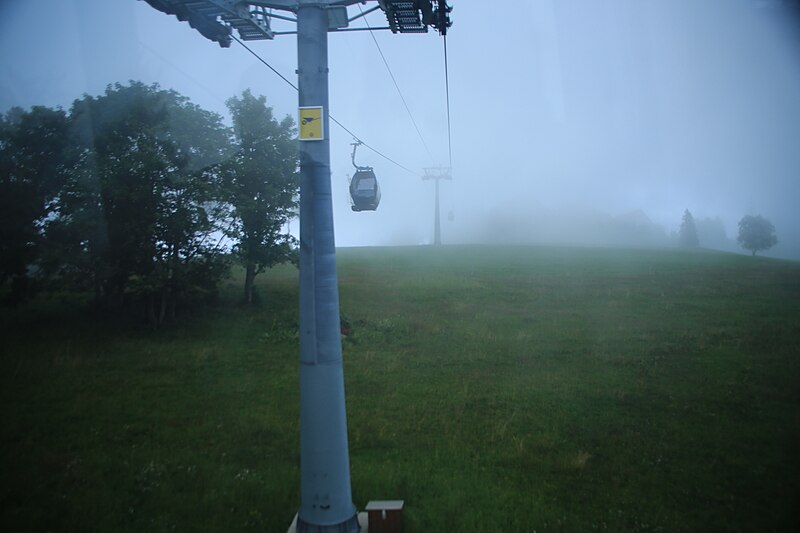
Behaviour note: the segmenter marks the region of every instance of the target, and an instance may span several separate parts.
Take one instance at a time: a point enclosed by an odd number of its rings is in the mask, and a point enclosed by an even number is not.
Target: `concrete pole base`
[[[358,533],[368,533],[368,517],[366,512],[360,512],[357,516],[358,523],[360,528]],[[297,525],[298,515],[296,514],[293,519],[292,523],[286,533],[297,533]],[[333,529],[330,530],[333,531]]]

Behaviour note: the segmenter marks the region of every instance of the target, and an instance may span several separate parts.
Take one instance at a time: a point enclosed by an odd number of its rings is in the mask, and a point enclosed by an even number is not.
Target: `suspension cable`
[[[446,98],[447,116],[448,138],[448,144],[449,166],[452,173],[452,146],[451,123],[450,101],[449,86],[449,71],[448,66],[447,43],[447,36],[443,34],[444,52],[445,82],[446,86]]]
[[[369,149],[386,160],[404,170],[416,176],[420,176],[420,174],[399,163],[375,148],[366,143],[329,113],[330,120],[336,124],[346,132]],[[296,91],[299,91],[299,88],[261,57],[256,52],[246,45],[238,38],[234,35],[230,36],[253,56],[278,76],[286,83]]]
[[[434,159],[430,150],[422,135],[418,126],[414,118],[392,71],[384,54],[366,17],[364,17],[364,21],[369,31],[375,45],[391,78],[403,104],[418,135],[426,151],[432,162]],[[359,3],[358,7],[362,15],[365,15]]]

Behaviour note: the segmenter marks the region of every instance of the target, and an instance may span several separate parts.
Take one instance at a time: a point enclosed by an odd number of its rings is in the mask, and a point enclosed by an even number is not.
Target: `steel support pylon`
[[[299,106],[323,106],[323,140],[300,142],[300,429],[301,497],[296,531],[311,533],[355,533],[359,531],[356,508],[352,501],[346,417],[338,290],[332,205],[329,138],[327,16],[324,4],[316,0],[300,0],[297,15],[298,74]]]
[[[230,45],[232,28],[236,28],[242,40],[271,39],[280,33],[271,30],[271,18],[293,19],[271,13],[273,9],[295,13],[297,25],[299,107],[322,108],[323,137],[300,143],[300,385],[301,499],[295,531],[319,533],[355,533],[359,531],[356,509],[352,502],[343,373],[339,305],[332,206],[329,135],[327,32],[344,30],[351,20],[341,9],[364,1],[353,0],[145,0],[154,8],[188,22],[207,38],[225,47]],[[398,0],[380,1],[393,32],[420,33],[433,26],[443,36],[451,24],[449,14],[451,9],[444,0],[419,0],[412,3]],[[440,176],[436,184],[437,201],[435,243],[440,243],[438,196],[439,179],[450,179]],[[375,10],[369,8],[362,16]]]
[[[434,168],[428,168],[424,169],[423,180],[435,180],[435,200],[434,223],[434,237],[433,244],[437,246],[441,245],[440,203],[440,180],[451,180],[451,169],[448,167],[438,167]]]
[[[441,245],[441,237],[440,214],[439,184],[439,179],[435,179],[435,210],[434,233],[434,245],[438,246]]]

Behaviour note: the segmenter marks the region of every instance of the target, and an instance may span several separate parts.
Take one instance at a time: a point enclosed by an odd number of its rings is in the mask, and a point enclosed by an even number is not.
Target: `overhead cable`
[[[446,94],[447,119],[448,135],[448,144],[449,166],[452,173],[452,146],[451,123],[450,103],[449,86],[449,72],[448,67],[447,44],[447,36],[443,34],[444,50],[444,62],[445,72]]]
[[[413,171],[384,154],[361,139],[357,135],[347,128],[333,116],[329,114],[330,120],[335,123],[355,139],[363,144],[364,146],[391,163],[412,174],[419,176],[419,173]],[[242,42],[240,39],[233,35],[230,36],[246,50],[296,91],[299,91],[299,88],[261,57],[253,50]]]
[[[366,17],[364,17],[364,21],[370,33],[378,51],[391,78],[403,104],[418,135],[426,151],[432,162],[435,161],[428,146],[424,139],[399,86],[384,54]],[[363,16],[365,14],[360,5],[357,5]]]

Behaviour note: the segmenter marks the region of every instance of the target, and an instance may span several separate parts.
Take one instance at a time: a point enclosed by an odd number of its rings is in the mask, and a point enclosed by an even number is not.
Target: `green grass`
[[[354,327],[344,344],[353,498],[359,508],[372,499],[405,499],[406,531],[795,531],[800,529],[800,457],[800,263],[707,252],[541,247],[414,247],[339,250],[341,309]],[[3,531],[285,530],[298,507],[297,273],[285,266],[258,278],[263,301],[256,310],[238,306],[239,280],[230,280],[222,303],[179,325],[154,333],[76,311],[73,302],[53,299],[2,313],[0,527]]]

